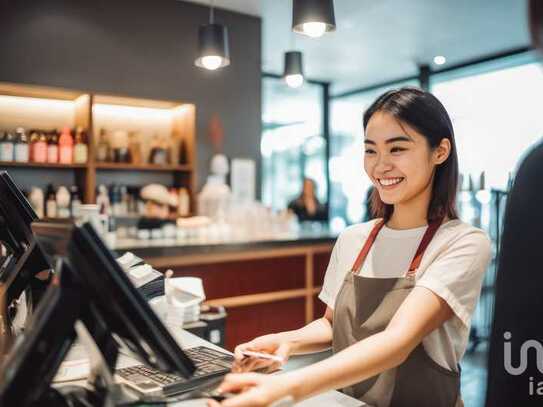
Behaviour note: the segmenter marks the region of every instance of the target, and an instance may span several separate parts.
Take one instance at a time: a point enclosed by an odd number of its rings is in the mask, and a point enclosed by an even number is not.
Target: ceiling
[[[334,0],[337,30],[318,39],[312,39],[290,32],[292,0],[215,0],[216,7],[262,17],[263,28],[262,67],[263,72],[282,73],[283,52],[293,47],[304,52],[304,69],[307,77],[332,82],[332,93],[335,94],[354,89],[416,74],[418,63],[432,63],[434,55],[444,55],[448,59],[445,66],[529,45],[526,0]],[[187,0],[195,3],[210,4],[210,0]]]

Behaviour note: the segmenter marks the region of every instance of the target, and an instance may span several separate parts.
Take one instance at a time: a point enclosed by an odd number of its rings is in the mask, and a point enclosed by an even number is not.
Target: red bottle
[[[62,164],[73,164],[73,140],[70,129],[71,128],[65,127],[62,131],[61,135],[59,139],[59,162]]]

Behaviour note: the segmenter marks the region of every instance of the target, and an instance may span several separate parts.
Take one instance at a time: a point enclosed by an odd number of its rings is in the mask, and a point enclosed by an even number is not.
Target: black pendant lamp
[[[289,87],[298,88],[303,84],[304,80],[303,70],[302,55],[301,51],[289,51],[285,53],[284,60],[284,73],[283,77]]]
[[[230,65],[227,27],[220,24],[214,23],[214,9],[213,4],[211,4],[210,11],[210,17],[209,24],[199,26],[198,39],[198,57],[195,61],[195,65],[210,70],[214,70]]]
[[[333,0],[293,0],[293,8],[292,31],[306,35],[314,38],[322,36],[326,32],[335,31],[336,27]]]

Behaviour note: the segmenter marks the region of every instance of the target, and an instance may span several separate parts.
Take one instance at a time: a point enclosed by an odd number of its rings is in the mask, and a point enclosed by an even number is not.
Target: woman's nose
[[[387,155],[383,154],[379,155],[378,154],[377,161],[375,167],[375,171],[378,173],[384,173],[390,171],[392,168],[392,164],[389,159]]]

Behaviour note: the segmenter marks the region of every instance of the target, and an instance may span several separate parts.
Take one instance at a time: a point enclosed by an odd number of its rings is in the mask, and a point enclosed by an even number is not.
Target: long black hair
[[[458,161],[452,122],[446,110],[440,101],[430,93],[414,87],[405,87],[400,89],[388,91],[379,97],[364,113],[363,124],[365,131],[371,117],[378,112],[385,112],[395,118],[401,126],[407,125],[425,137],[431,149],[437,148],[443,138],[449,139],[451,146],[450,153],[446,161],[437,166],[433,182],[431,199],[427,216],[429,222],[445,216],[451,219],[458,218],[456,208],[456,197],[458,182]],[[382,217],[387,221],[393,213],[393,205],[386,204],[380,199],[378,191],[374,189],[372,193],[371,202],[373,217]]]

